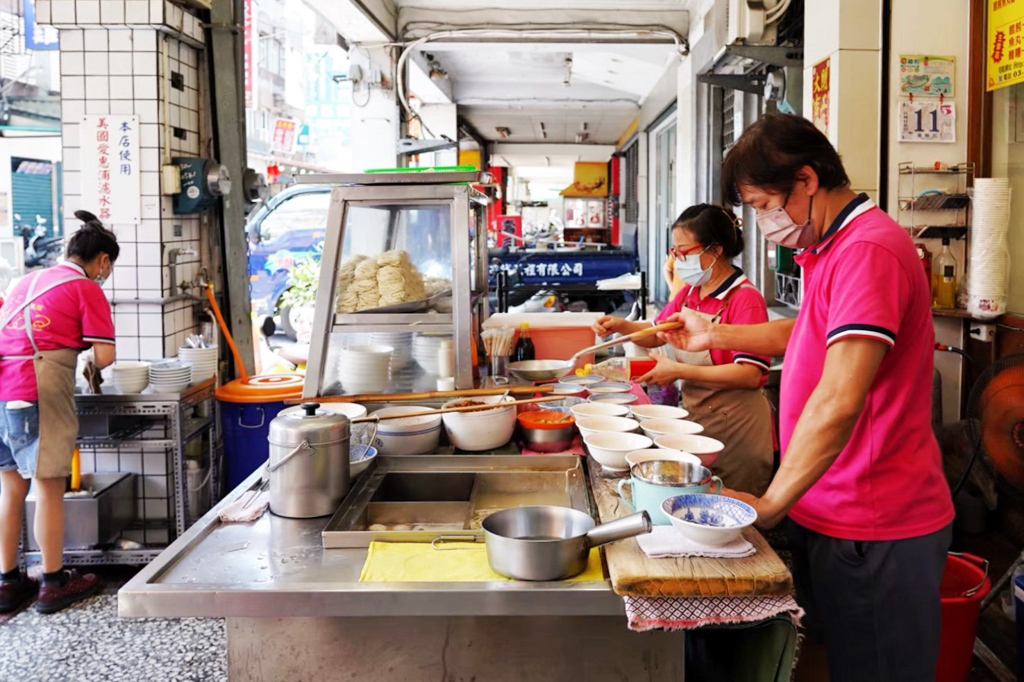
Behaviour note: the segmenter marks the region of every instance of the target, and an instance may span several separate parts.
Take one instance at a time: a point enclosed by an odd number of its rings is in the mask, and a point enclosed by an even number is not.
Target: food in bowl
[[[512,438],[515,428],[517,415],[516,406],[498,404],[513,401],[502,396],[489,396],[473,400],[454,400],[446,403],[441,407],[448,408],[459,405],[472,407],[476,404],[487,405],[493,404],[494,408],[468,412],[449,412],[441,415],[449,441],[458,449],[471,452],[478,452],[495,449],[507,443]],[[468,406],[464,403],[475,403]]]
[[[696,466],[701,466],[701,460],[695,455],[677,450],[664,448],[649,448],[630,452],[626,457],[626,461],[630,467],[648,461],[674,461],[690,463]]]
[[[608,403],[618,405],[627,405],[635,403],[639,397],[630,393],[613,393],[609,394],[592,394],[587,401],[598,403]]]
[[[520,414],[517,418],[520,426],[524,447],[539,452],[562,452],[571,447],[574,439],[574,428],[575,420],[572,415],[553,411],[540,411]]]
[[[681,408],[668,405],[647,404],[645,405],[635,405],[630,408],[633,417],[641,421],[653,419],[686,419],[689,415],[688,411]]]
[[[435,452],[439,444],[442,420],[440,414],[409,417],[380,420],[374,444],[380,454],[390,456],[417,455]],[[419,412],[428,411],[433,408],[421,406],[403,405],[383,408],[374,412],[370,416],[385,416],[415,414]]]
[[[576,425],[582,435],[585,437],[593,434],[607,432],[632,432],[637,430],[640,425],[637,421],[623,417],[576,417]]]
[[[752,525],[757,519],[757,512],[753,507],[743,502],[723,495],[695,493],[671,497],[662,502],[662,509],[675,529],[690,540],[705,545],[715,547],[725,545],[741,536],[744,529]]]
[[[590,394],[612,394],[627,393],[631,387],[630,383],[620,382],[606,382],[595,383],[586,387]]]
[[[478,411],[484,412],[493,409],[499,409],[501,405],[497,405],[486,407],[489,403],[475,400],[460,400],[455,402],[446,403],[444,407],[447,408],[457,408],[478,407],[482,408]]]
[[[626,460],[626,456],[635,451],[650,448],[653,442],[647,437],[634,433],[617,433],[605,432],[583,437],[590,455],[605,469],[614,472],[625,472],[629,470],[629,465]]]
[[[702,433],[705,429],[702,425],[695,422],[678,419],[659,419],[651,419],[640,422],[641,427],[646,435],[652,438],[656,438],[664,435],[694,435]]]
[[[724,449],[724,445],[721,441],[702,435],[666,435],[655,438],[656,445],[661,448],[674,449],[693,454],[699,458],[704,466],[711,467]]]
[[[583,402],[575,405],[571,409],[572,413],[577,417],[627,417],[630,409],[624,406],[610,403],[598,402]]]

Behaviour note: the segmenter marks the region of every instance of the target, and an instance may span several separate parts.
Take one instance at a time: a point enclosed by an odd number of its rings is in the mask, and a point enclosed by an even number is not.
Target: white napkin
[[[222,523],[245,523],[257,521],[269,507],[269,491],[264,490],[255,493],[255,498],[253,491],[247,491],[241,495],[239,499],[220,510],[219,517]]]
[[[642,550],[651,558],[682,557],[739,558],[752,555],[757,552],[753,545],[742,536],[723,546],[713,547],[700,544],[688,539],[671,526],[655,525],[650,533],[637,536],[637,541]]]

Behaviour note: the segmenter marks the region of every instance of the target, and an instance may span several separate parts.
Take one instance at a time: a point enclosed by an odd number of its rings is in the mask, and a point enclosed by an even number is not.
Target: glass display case
[[[309,182],[336,184],[331,193],[304,397],[369,392],[352,388],[365,385],[365,377],[347,387],[342,365],[352,357],[345,349],[387,346],[393,348],[387,386],[381,392],[434,390],[442,361],[438,354],[448,338],[452,341],[452,373],[457,389],[473,387],[475,335],[481,321],[487,317],[486,225],[484,211],[488,199],[473,186],[486,183],[486,173],[392,173],[336,176],[310,176]]]

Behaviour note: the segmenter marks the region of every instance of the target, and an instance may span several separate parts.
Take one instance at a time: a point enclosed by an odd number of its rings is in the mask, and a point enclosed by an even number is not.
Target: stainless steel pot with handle
[[[482,521],[489,564],[494,571],[507,577],[520,580],[541,581],[558,580],[573,577],[586,569],[591,548],[607,543],[650,532],[652,525],[648,512],[641,512],[598,526],[590,516],[585,513],[571,508],[554,506],[532,506],[506,509],[490,515]]]
[[[349,454],[350,422],[345,415],[320,410],[319,403],[303,403],[302,411],[280,415],[271,422],[268,435],[269,447],[270,511],[276,515],[293,518],[309,518],[332,515],[350,488]]]

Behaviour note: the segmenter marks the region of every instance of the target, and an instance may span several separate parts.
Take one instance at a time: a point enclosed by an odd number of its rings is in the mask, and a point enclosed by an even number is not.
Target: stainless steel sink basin
[[[592,514],[581,461],[576,457],[489,456],[382,457],[375,468],[362,476],[322,532],[324,548],[367,547],[372,540],[428,542],[441,535],[473,537],[481,536],[480,523],[488,514],[505,508],[528,505],[547,504],[572,507]]]

